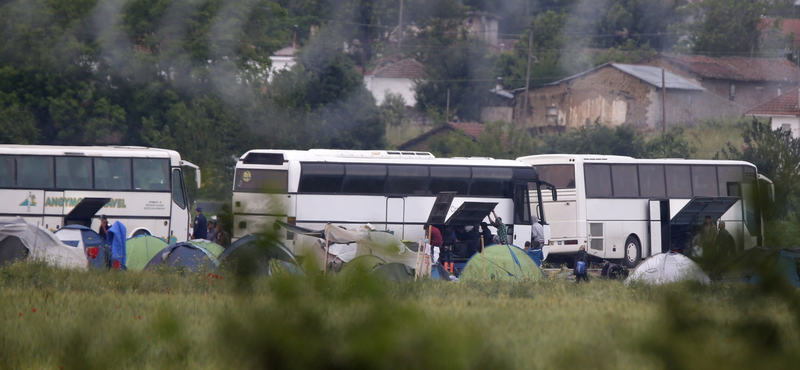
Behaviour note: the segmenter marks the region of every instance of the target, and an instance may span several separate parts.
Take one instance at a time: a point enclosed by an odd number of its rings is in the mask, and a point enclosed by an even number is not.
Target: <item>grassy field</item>
[[[337,276],[297,278],[287,276],[247,278],[231,274],[163,272],[142,273],[107,271],[78,272],[58,270],[39,264],[18,264],[0,269],[0,369],[52,369],[165,368],[217,369],[238,368],[303,369],[321,368],[430,369],[570,369],[795,368],[800,356],[800,293],[780,282],[769,282],[761,286],[680,284],[661,287],[626,286],[619,281],[594,279],[585,285],[557,279],[537,282],[439,282],[391,283],[358,273]]]

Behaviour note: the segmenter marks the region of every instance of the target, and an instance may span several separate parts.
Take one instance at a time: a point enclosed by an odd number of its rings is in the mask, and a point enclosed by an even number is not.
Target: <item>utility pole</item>
[[[666,98],[665,77],[665,70],[662,66],[662,133],[665,134],[666,132]]]
[[[446,118],[445,122],[448,123],[449,123],[450,97],[450,89],[447,89],[447,93],[446,112]]]
[[[399,29],[398,48],[402,52],[403,30],[403,0],[400,0],[399,17],[398,25]]]
[[[526,1],[526,15],[528,19],[529,33],[529,39],[527,57],[527,67],[525,83],[525,91],[523,101],[522,122],[522,126],[523,130],[527,125],[528,111],[529,89],[529,83],[531,66],[532,52],[533,30],[533,25],[530,19],[530,1]]]

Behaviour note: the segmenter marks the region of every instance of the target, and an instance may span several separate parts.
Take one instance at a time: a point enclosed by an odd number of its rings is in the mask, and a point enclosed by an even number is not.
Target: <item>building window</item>
[[[735,86],[736,85],[732,84],[730,86],[730,91],[729,100],[733,101],[734,99],[736,94],[735,90]]]
[[[546,110],[546,120],[548,124],[557,125],[557,120],[558,112],[557,107],[552,106],[554,107],[547,107]]]
[[[792,131],[791,124],[789,123],[784,123],[780,125],[782,126],[781,127],[782,131],[791,133]]]

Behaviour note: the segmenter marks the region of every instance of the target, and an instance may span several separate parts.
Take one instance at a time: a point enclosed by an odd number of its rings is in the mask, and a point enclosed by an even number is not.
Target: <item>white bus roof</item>
[[[306,151],[295,150],[258,149],[246,152],[239,159],[237,166],[261,166],[267,164],[275,165],[278,163],[244,163],[245,158],[252,154],[282,154],[283,161],[331,162],[344,163],[363,163],[378,162],[384,164],[428,164],[451,165],[494,166],[519,167],[528,167],[528,165],[518,161],[507,159],[496,159],[483,157],[437,158],[428,152],[391,151],[381,150],[346,150],[314,149]]]
[[[544,154],[542,155],[534,155],[516,158],[519,161],[533,165],[539,164],[572,163],[627,163],[650,164],[685,164],[690,165],[694,164],[701,165],[715,164],[744,165],[755,167],[752,163],[736,160],[719,160],[697,159],[670,158],[648,159],[639,159],[627,156],[584,154]]]
[[[0,145],[0,155],[44,155],[67,156],[114,157],[170,158],[178,161],[181,157],[177,151],[165,149],[131,146],[58,146],[36,145]]]

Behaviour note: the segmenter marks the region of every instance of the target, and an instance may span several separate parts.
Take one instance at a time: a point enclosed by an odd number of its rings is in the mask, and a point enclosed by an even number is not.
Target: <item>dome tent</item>
[[[57,267],[87,269],[88,265],[85,250],[69,246],[63,243],[51,232],[40,226],[29,224],[23,219],[18,218],[0,219],[0,266],[22,259],[42,260]]]
[[[64,243],[70,246],[85,250],[88,258],[89,266],[96,268],[104,269],[110,267],[110,258],[111,250],[106,241],[95,231],[86,226],[74,224],[72,225],[67,225],[54,232],[55,236]]]
[[[635,281],[657,285],[690,280],[695,280],[705,284],[711,283],[710,279],[696,263],[682,254],[675,252],[669,252],[656,254],[648,258],[639,265],[629,276],[626,280],[626,285]]]
[[[219,258],[225,250],[225,248],[218,244],[205,239],[194,239],[187,241],[190,243],[203,248],[211,252],[215,257]]]
[[[133,271],[142,271],[149,261],[153,259],[157,254],[168,246],[167,242],[157,237],[150,235],[139,235],[126,240],[126,253],[127,257],[126,262],[126,269]]]
[[[544,278],[542,271],[524,250],[512,245],[492,245],[485,248],[483,257],[481,253],[477,253],[470,258],[463,269],[459,277],[459,280],[465,279],[480,280],[484,278],[484,264],[485,266],[485,278],[489,279],[514,281],[522,279],[539,280]]]
[[[303,272],[292,254],[286,247],[279,243],[270,243],[256,235],[248,235],[239,239],[223,251],[219,258],[221,268],[230,267],[236,268],[244,260],[255,262],[258,271],[271,275],[273,272],[270,262],[274,261],[280,265],[287,271],[296,275],[302,275]]]
[[[203,248],[188,242],[181,242],[169,246],[158,253],[148,262],[144,269],[151,269],[162,265],[166,265],[170,267],[181,267],[191,271],[199,271],[205,269],[211,269],[217,266],[219,262],[213,253]]]

